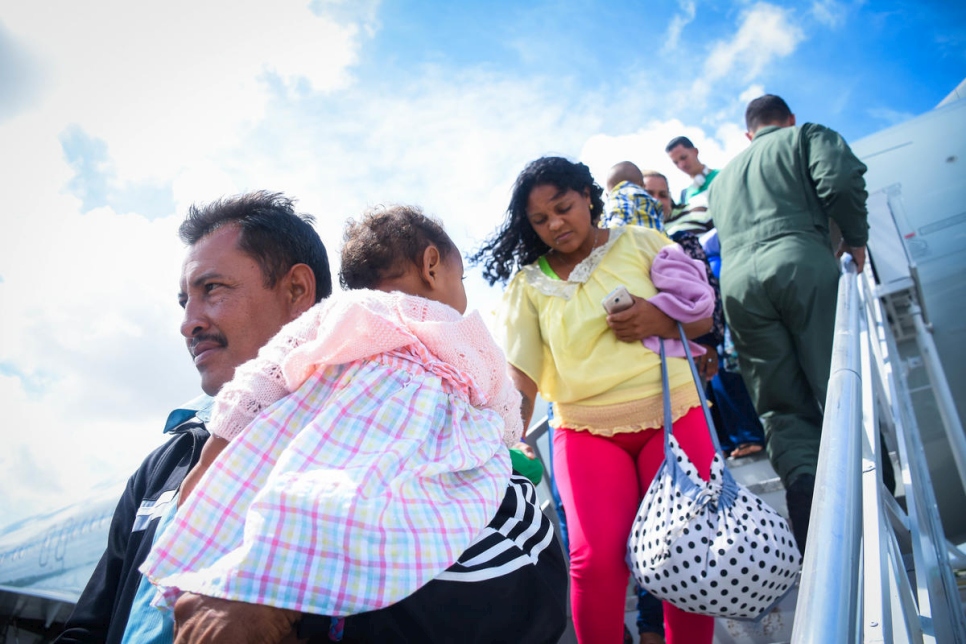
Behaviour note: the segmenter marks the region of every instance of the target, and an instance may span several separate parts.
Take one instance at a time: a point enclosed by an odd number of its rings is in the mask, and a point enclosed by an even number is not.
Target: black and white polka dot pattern
[[[661,599],[689,612],[732,618],[756,618],[783,596],[796,580],[801,561],[793,536],[785,520],[759,498],[737,483],[727,474],[720,453],[712,461],[710,481],[704,482],[675,439],[670,436],[670,451],[641,504],[628,541],[628,558],[633,575],[640,585]]]

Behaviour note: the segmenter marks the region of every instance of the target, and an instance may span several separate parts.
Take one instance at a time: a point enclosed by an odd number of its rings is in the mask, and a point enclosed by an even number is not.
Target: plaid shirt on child
[[[628,181],[622,181],[616,185],[609,195],[599,225],[602,229],[626,225],[636,225],[657,230],[663,233],[664,229],[659,203],[646,193],[642,187]]]
[[[504,497],[510,476],[510,459],[504,441],[510,407],[518,424],[519,399],[499,393],[512,388],[504,373],[505,360],[476,314],[464,318],[444,305],[413,302],[384,294],[362,294],[323,306],[316,313],[323,322],[317,336],[296,350],[278,350],[292,357],[350,355],[352,346],[374,339],[360,332],[364,319],[382,319],[384,331],[399,321],[416,334],[410,344],[349,362],[308,367],[311,363],[300,360],[300,386],[290,394],[258,410],[253,420],[230,441],[179,510],[171,527],[160,535],[141,569],[161,591],[160,606],[171,606],[181,591],[337,617],[383,608],[410,595],[451,566],[494,517]],[[284,344],[285,328],[256,360],[236,370],[235,381],[252,376],[250,366]],[[471,342],[453,342],[452,355],[445,339],[471,333]],[[480,388],[491,377],[490,364],[499,364],[499,378]],[[212,432],[218,434],[219,420],[213,417]],[[419,320],[406,316],[425,309]],[[461,372],[457,364],[477,366]],[[352,318],[354,325],[335,323]]]

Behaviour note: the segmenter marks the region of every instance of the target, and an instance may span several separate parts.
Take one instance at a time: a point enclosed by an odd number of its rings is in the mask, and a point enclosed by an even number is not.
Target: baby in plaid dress
[[[214,461],[199,482],[186,482],[173,524],[159,538],[141,569],[160,590],[158,604],[170,606],[180,593],[188,592],[322,616],[379,615],[382,608],[400,606],[435,579],[462,582],[488,580],[506,584],[506,572],[527,567],[557,576],[565,589],[565,572],[550,526],[534,504],[533,487],[512,475],[508,447],[518,442],[522,433],[519,395],[506,376],[505,358],[476,312],[467,316],[461,255],[440,225],[413,208],[399,206],[370,212],[346,228],[340,280],[349,291],[322,302],[282,329],[217,395],[208,429],[213,433],[204,457]],[[555,606],[544,621],[551,632],[564,625]],[[421,635],[441,637],[431,626]],[[508,509],[516,522],[499,519]],[[473,562],[460,557],[472,550]],[[386,622],[375,629],[387,633]]]

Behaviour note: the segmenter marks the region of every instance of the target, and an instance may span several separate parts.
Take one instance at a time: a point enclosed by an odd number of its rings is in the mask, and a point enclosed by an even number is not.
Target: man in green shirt
[[[866,169],[839,134],[823,126],[807,123],[800,128],[784,100],[772,94],[753,100],[746,109],[747,135],[752,144],[720,171],[708,194],[720,240],[722,261],[721,286],[726,316],[739,357],[740,369],[765,428],[769,458],[784,483],[792,526],[800,548],[804,551],[831,361],[839,270],[830,240],[829,218],[838,223],[843,238],[836,254],[851,253],[860,272],[864,268],[868,231],[864,174]]]
[[[686,136],[677,136],[666,145],[666,152],[674,164],[692,179],[692,183],[681,193],[680,208],[675,210],[671,215],[665,217],[665,224],[670,235],[682,230],[700,234],[709,230],[714,226],[711,213],[708,207],[707,192],[719,171],[710,169],[698,159],[699,151]]]

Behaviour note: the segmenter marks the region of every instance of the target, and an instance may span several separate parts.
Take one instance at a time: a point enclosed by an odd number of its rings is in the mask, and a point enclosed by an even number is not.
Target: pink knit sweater
[[[284,328],[260,350],[257,357],[238,368],[232,381],[224,386],[216,397],[211,420],[207,425],[212,434],[230,440],[239,434],[261,411],[299,388],[319,367],[348,363],[385,353],[404,350],[407,355],[416,356],[426,368],[440,377],[476,407],[494,410],[504,418],[503,440],[509,446],[516,444],[522,435],[520,396],[507,377],[505,356],[493,339],[477,311],[463,316],[447,305],[417,296],[360,289],[338,294],[316,305]]]

